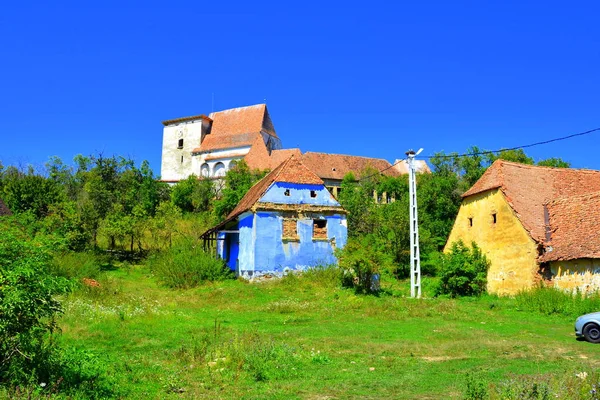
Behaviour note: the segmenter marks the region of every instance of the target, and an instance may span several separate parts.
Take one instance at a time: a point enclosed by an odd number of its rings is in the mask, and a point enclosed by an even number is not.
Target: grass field
[[[384,280],[381,296],[356,295],[352,290],[339,288],[325,272],[255,284],[231,280],[187,290],[161,288],[143,265],[109,271],[101,280],[102,286],[74,293],[65,299],[66,311],[60,321],[63,344],[92,351],[107,369],[116,394],[124,398],[338,399],[357,398],[386,399],[390,398],[409,399],[477,398],[478,390],[504,394],[498,398],[596,398],[591,385],[597,383],[596,370],[600,362],[600,346],[574,340],[572,317],[519,311],[514,299],[490,297],[457,299],[427,298],[416,300],[405,297],[409,288],[407,283]],[[549,397],[510,397],[505,393],[516,392],[514,388],[530,393],[548,390]]]

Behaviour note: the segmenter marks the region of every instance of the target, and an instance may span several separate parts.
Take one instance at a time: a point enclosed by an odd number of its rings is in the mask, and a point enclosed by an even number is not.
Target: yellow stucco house
[[[586,291],[600,289],[600,231],[597,227],[600,215],[600,171],[542,167],[497,160],[469,190],[463,194],[463,200],[446,246],[460,239],[467,244],[475,241],[492,263],[488,273],[488,292],[503,295],[511,295],[534,286],[542,279],[550,279],[556,287]]]

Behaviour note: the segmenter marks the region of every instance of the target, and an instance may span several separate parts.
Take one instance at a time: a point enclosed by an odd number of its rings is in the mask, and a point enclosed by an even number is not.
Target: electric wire
[[[504,148],[497,150],[489,150],[470,153],[442,155],[444,154],[424,156],[420,157],[425,159],[438,158],[456,158],[472,156],[485,155],[499,153],[503,151],[509,151],[533,147],[546,144],[565,140],[589,134],[600,130],[600,127],[594,129],[557,138],[547,140],[524,145],[517,146],[509,148]],[[381,174],[385,171],[392,168],[406,159],[401,159],[378,172],[359,179],[359,182]]]

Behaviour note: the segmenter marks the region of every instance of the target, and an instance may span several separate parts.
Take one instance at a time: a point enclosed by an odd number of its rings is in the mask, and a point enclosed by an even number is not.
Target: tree
[[[179,181],[171,190],[171,202],[185,212],[196,212],[209,211],[210,208],[215,195],[213,184],[211,180],[202,178],[200,179],[194,175],[190,175],[187,179]]]
[[[267,171],[251,170],[243,159],[232,168],[225,174],[225,185],[222,191],[221,196],[214,204],[216,216],[220,219],[224,219],[235,207],[252,186],[266,175]]]
[[[557,158],[553,157],[553,158],[544,159],[537,162],[537,166],[542,166],[560,168],[568,168],[572,165],[570,163],[563,160],[561,158]]]

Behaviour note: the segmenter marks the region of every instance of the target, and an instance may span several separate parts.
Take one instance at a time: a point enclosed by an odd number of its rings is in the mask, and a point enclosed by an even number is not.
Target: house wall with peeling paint
[[[559,261],[551,262],[550,267],[553,277],[553,283],[555,288],[576,292],[587,293],[596,291],[600,289],[600,260],[596,259],[577,259],[579,260]]]
[[[516,294],[521,290],[533,287],[536,283],[538,267],[537,258],[537,246],[521,223],[508,203],[503,193],[498,188],[464,198],[462,203],[444,251],[448,252],[453,242],[461,239],[467,246],[474,240],[491,262],[491,266],[488,272],[488,292],[503,295],[509,295]]]
[[[321,265],[330,265],[338,262],[334,254],[335,249],[345,246],[347,239],[347,223],[345,214],[338,211],[339,204],[323,185],[309,185],[275,182],[262,197],[257,204],[266,204],[270,207],[285,206],[284,210],[269,209],[243,213],[232,231],[239,233],[223,233],[219,254],[227,263],[232,270],[236,270],[239,275],[246,278],[255,278],[266,274],[280,276],[291,270],[300,270]],[[238,251],[236,260],[232,259],[237,247]],[[231,240],[239,240],[233,246]]]

